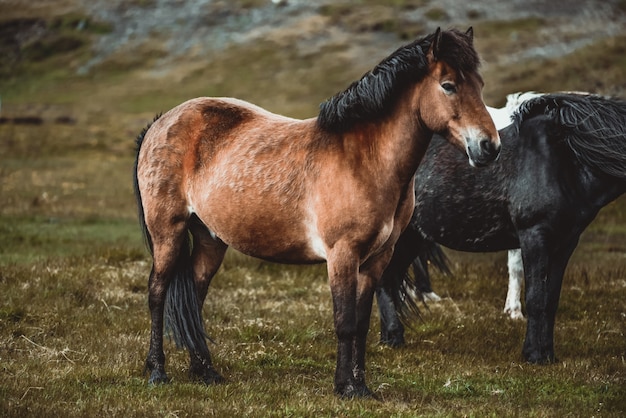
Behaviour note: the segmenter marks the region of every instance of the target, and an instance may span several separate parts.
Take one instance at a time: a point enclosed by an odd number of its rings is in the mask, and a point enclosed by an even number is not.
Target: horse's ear
[[[473,44],[474,34],[472,25],[467,29],[466,34],[469,38],[471,43]]]
[[[430,47],[427,55],[429,59],[433,61],[437,61],[437,57],[439,52],[439,46],[441,39],[441,29],[438,27],[436,31],[433,36],[433,40]]]

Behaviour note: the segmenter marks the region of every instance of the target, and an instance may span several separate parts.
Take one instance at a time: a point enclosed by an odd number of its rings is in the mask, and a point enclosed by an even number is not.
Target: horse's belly
[[[239,251],[247,255],[263,259],[269,261],[288,264],[312,264],[324,262],[325,258],[311,243],[302,240],[302,237],[295,237],[291,238],[287,235],[272,237],[261,237],[256,233],[251,234],[244,234],[234,238],[229,242],[223,239],[228,244]]]
[[[494,234],[487,233],[472,235],[460,235],[454,232],[439,231],[435,234],[428,234],[438,243],[444,246],[458,251],[475,252],[489,252],[500,251],[519,248],[519,242],[516,236],[515,236],[498,231]]]
[[[472,252],[491,252],[519,248],[519,241],[515,230],[510,220],[499,216],[487,216],[490,214],[481,214],[482,216],[474,218],[460,212],[446,216],[446,211],[442,210],[434,214],[423,214],[426,216],[417,216],[420,220],[419,227],[424,234],[438,243],[454,250]]]
[[[229,205],[230,209],[226,210],[225,206],[204,208],[196,213],[214,235],[228,245],[247,255],[275,262],[300,264],[325,262],[325,251],[322,241],[312,232],[313,228],[309,227],[306,218],[293,216],[298,212],[297,207],[272,206],[263,208],[259,205],[241,204]]]

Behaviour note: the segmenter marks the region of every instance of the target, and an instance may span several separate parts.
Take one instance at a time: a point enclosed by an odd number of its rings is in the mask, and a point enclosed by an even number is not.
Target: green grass
[[[149,324],[146,303],[146,281],[149,265],[137,252],[139,247],[131,246],[124,250],[115,245],[82,256],[56,257],[42,261],[4,265],[0,279],[4,294],[0,314],[2,408],[12,416],[91,415],[131,416],[175,414],[179,416],[238,414],[257,416],[335,416],[339,414],[350,416],[397,416],[502,415],[549,416],[569,414],[618,416],[624,409],[623,317],[623,274],[599,282],[587,280],[576,260],[565,281],[556,334],[559,363],[544,367],[524,364],[519,357],[524,331],[523,323],[509,321],[500,313],[504,292],[501,257],[465,257],[452,253],[456,272],[479,271],[482,277],[435,278],[435,287],[450,297],[424,311],[424,321],[409,332],[407,347],[396,350],[377,345],[377,326],[374,320],[368,346],[369,383],[381,400],[340,401],[332,393],[335,341],[333,333],[329,293],[323,266],[303,267],[278,266],[230,253],[211,290],[204,311],[208,333],[218,342],[211,346],[218,369],[227,377],[229,383],[211,388],[189,382],[186,373],[186,355],[167,342],[168,370],[174,382],[163,387],[149,388],[141,371],[147,348]]]
[[[301,51],[287,39],[270,39],[206,55],[201,61],[183,60],[162,79],[152,73],[150,66],[164,55],[157,38],[138,51],[120,51],[86,77],[73,72],[89,53],[88,42],[103,29],[95,23],[80,49],[67,50],[24,63],[21,73],[0,80],[3,116],[33,113],[45,119],[43,126],[0,125],[0,416],[40,416],[312,416],[533,416],[622,416],[626,410],[625,315],[626,284],[626,197],[606,207],[584,235],[566,274],[556,326],[556,350],[561,362],[544,367],[525,364],[520,355],[526,324],[509,320],[501,313],[506,291],[506,254],[486,255],[450,252],[455,277],[434,275],[433,286],[445,299],[424,309],[423,321],[414,324],[405,347],[396,350],[378,345],[377,313],[373,317],[368,344],[368,382],[379,400],[339,400],[332,392],[336,345],[325,266],[300,267],[269,264],[231,251],[211,286],[204,312],[206,331],[217,343],[210,345],[216,366],[229,382],[209,388],[187,380],[187,355],[166,342],[171,385],[149,387],[143,369],[149,341],[147,284],[150,262],[138,227],[132,188],[134,138],[155,114],[199,94],[236,96],[292,117],[314,116],[321,101],[344,88],[391,51],[351,60],[350,45],[338,43]],[[485,66],[487,104],[500,105],[505,94],[516,90],[587,90],[610,92],[623,90],[624,40],[623,34],[552,61],[532,60],[516,66]],[[548,24],[539,18],[475,24],[478,50],[494,57],[516,44],[533,45],[536,30]],[[49,14],[63,36],[77,36],[71,29],[81,14]],[[324,10],[335,24],[350,24],[352,9],[342,3]],[[75,125],[60,125],[50,122],[59,114],[75,117]],[[427,4],[423,1],[396,1],[393,10]],[[257,1],[244,1],[252,8]]]
[[[95,252],[103,252],[110,253],[121,252],[130,254],[135,253],[137,257],[143,254],[136,249],[141,242],[140,228],[137,222],[123,219],[106,219],[94,217],[81,219],[51,218],[38,217],[27,219],[12,217],[1,217],[0,222],[0,234],[4,238],[0,244],[0,264],[19,263],[30,263],[44,259],[74,256],[87,256]]]

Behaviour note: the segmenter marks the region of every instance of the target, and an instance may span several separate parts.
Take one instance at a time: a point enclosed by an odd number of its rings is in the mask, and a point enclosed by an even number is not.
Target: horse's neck
[[[579,184],[583,191],[583,195],[586,201],[598,211],[602,208],[618,198],[626,192],[626,181],[618,179],[603,173],[599,173],[587,166],[583,166],[579,173]]]
[[[366,135],[370,136],[371,148],[378,154],[377,158],[383,170],[387,170],[390,178],[407,182],[412,179],[423,156],[432,138],[433,133],[418,122],[415,116],[407,112],[391,116],[381,123],[366,127]]]
[[[596,181],[590,185],[590,191],[595,198],[594,202],[595,202],[599,209],[607,205],[618,198],[626,192],[626,181],[622,180],[618,180],[614,178],[602,175],[601,177],[596,177]]]

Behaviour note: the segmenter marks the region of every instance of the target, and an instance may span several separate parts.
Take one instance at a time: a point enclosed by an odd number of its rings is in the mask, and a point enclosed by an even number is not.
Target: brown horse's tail
[[[172,277],[167,290],[164,312],[165,328],[178,347],[186,347],[191,353],[195,353],[202,358],[208,358],[208,349],[206,342],[207,337],[204,330],[200,304],[198,298],[193,273],[193,267],[191,261],[191,249],[193,245],[191,234],[187,233],[181,246]],[[146,225],[143,205],[138,183],[138,157],[145,136],[152,124],[148,124],[137,137],[136,156],[134,168],[134,188],[138,209],[138,217],[146,245],[152,256],[153,253],[153,242]],[[161,116],[157,115],[153,122]],[[207,357],[202,357],[205,353]]]

